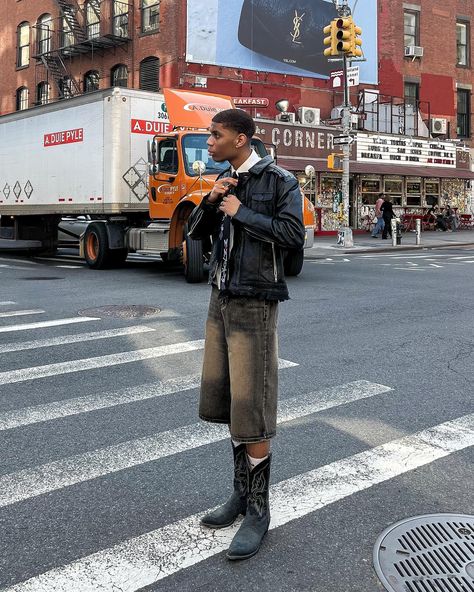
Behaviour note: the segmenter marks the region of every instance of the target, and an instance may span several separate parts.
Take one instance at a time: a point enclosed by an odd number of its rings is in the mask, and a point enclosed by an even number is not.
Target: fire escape
[[[133,0],[87,0],[79,4],[78,0],[56,0],[59,10],[59,19],[44,19],[36,25],[36,49],[34,57],[36,61],[36,84],[43,82],[55,84],[60,99],[68,98],[81,94],[85,91],[71,73],[71,65],[77,56],[87,54],[92,58],[96,52],[102,55],[108,50],[127,45],[131,40],[131,32],[133,24]],[[43,102],[39,98],[37,103]]]

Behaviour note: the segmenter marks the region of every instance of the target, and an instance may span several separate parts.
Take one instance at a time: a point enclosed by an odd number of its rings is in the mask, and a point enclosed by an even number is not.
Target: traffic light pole
[[[343,226],[349,227],[349,220],[350,202],[349,198],[350,148],[350,144],[348,143],[343,145],[343,162],[342,185],[343,213]],[[347,57],[344,53],[343,58],[343,81],[344,95],[342,119],[343,133],[344,136],[349,136],[351,129],[351,108],[348,81],[347,78]]]

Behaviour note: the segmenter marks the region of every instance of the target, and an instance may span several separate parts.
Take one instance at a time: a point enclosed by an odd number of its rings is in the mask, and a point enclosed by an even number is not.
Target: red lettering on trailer
[[[49,147],[64,144],[68,144],[72,143],[83,142],[84,138],[84,133],[83,128],[79,128],[75,129],[62,131],[44,134],[44,147]]]
[[[170,123],[159,121],[153,121],[137,119],[131,119],[131,133],[146,134],[152,134],[167,133],[172,131],[172,127]]]

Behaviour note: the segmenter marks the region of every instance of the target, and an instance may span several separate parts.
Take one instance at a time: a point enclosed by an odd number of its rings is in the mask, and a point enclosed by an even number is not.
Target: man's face
[[[209,155],[217,162],[223,162],[227,160],[231,160],[236,157],[241,147],[243,134],[240,134],[233,130],[218,123],[212,122],[209,130],[211,135],[207,141]]]

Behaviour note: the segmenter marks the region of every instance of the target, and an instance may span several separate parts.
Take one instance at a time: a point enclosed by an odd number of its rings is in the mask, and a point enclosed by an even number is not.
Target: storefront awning
[[[374,163],[363,163],[350,161],[350,173],[407,176],[423,177],[474,179],[474,172],[464,169],[453,168],[431,167],[392,165],[377,165]],[[278,164],[283,167],[291,171],[303,171],[308,164],[314,165],[316,172],[333,172],[327,168],[327,162],[325,159],[292,157],[278,156]]]

